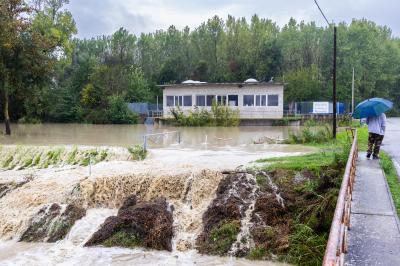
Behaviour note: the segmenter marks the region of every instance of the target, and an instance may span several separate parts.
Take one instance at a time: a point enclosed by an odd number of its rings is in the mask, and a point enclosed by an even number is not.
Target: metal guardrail
[[[344,265],[344,257],[347,252],[348,247],[347,242],[347,233],[350,226],[350,215],[352,196],[356,170],[356,164],[358,156],[358,144],[357,131],[354,129],[350,129],[352,135],[353,141],[349,157],[347,163],[335,211],[332,223],[329,237],[322,266],[329,266]]]

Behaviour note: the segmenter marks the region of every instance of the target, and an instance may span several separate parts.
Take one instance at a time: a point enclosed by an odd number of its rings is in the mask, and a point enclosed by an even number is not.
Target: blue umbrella
[[[369,117],[378,116],[383,113],[393,108],[393,103],[390,101],[385,99],[379,98],[373,98],[364,101],[357,105],[357,106],[353,114],[353,117],[359,119]]]

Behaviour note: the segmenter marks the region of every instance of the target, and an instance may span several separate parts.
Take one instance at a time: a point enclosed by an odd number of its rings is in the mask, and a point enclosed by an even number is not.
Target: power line
[[[324,13],[320,7],[317,1],[318,0],[314,0],[314,1],[322,15],[329,26],[332,24],[330,23],[329,22]]]

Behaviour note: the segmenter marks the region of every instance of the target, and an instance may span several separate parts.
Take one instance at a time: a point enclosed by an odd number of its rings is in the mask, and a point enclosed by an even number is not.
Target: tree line
[[[271,20],[254,15],[250,20],[229,16],[225,19],[214,16],[193,29],[186,27],[181,30],[174,26],[138,36],[122,28],[113,34],[90,39],[78,39],[73,37],[77,30],[72,15],[64,6],[69,0],[37,0],[28,2],[21,0],[0,0],[0,74],[1,106],[4,111],[1,118],[5,120],[32,122],[37,121],[107,123],[134,123],[138,118],[126,108],[126,102],[155,102],[161,91],[156,85],[180,82],[190,79],[212,82],[241,82],[250,77],[263,81],[271,80],[285,82],[285,104],[297,101],[330,100],[332,95],[333,27],[318,27],[313,21],[308,23],[291,19],[282,28]],[[391,29],[365,19],[338,24],[338,59],[337,88],[339,101],[349,103],[351,99],[352,68],[355,69],[356,102],[369,97],[382,97],[394,100],[397,112],[400,101],[400,40],[392,36]]]

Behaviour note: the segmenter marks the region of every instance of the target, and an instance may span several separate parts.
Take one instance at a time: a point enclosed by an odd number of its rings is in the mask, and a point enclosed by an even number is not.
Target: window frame
[[[207,107],[211,107],[213,103],[216,99],[216,95],[206,95],[206,105]],[[212,97],[211,102],[209,102],[209,97]]]
[[[253,93],[252,95],[250,94],[246,95],[243,95],[243,107],[254,107],[255,105],[255,96]],[[251,96],[252,98],[252,105],[247,105],[245,104],[246,100],[246,98],[249,98],[249,100]]]
[[[196,95],[196,106],[201,107],[206,107],[206,95]],[[204,103],[201,105],[199,105],[199,97],[202,97],[204,99]]]
[[[167,95],[166,98],[166,106],[169,107],[175,107],[175,96],[171,95]],[[172,97],[172,104],[169,102],[171,99]]]
[[[279,94],[268,94],[267,105],[269,107],[278,107],[279,105]],[[274,100],[274,102],[273,102],[274,104],[272,104],[269,102],[273,100],[270,100],[270,97],[276,97],[274,96],[278,97],[276,99],[276,105]]]
[[[227,101],[227,105],[230,106],[230,101],[234,101],[237,103],[233,106],[230,107],[238,107],[239,105],[239,95],[237,94],[230,94],[229,96],[228,94]],[[234,100],[230,100],[231,98],[229,97],[235,97],[235,99]]]
[[[192,95],[184,95],[183,98],[183,106],[186,107],[192,107],[193,105],[193,99]],[[190,99],[190,105],[188,104],[186,104],[186,100],[187,100]]]
[[[266,107],[267,105],[267,95],[265,94],[259,94],[255,95],[256,100],[255,101],[255,106],[258,107]]]

